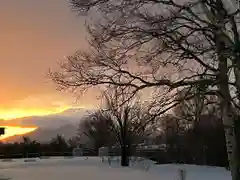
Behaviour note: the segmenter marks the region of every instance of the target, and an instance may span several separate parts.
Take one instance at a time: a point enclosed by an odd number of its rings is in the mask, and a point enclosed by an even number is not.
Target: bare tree
[[[110,113],[113,121],[113,130],[116,135],[118,143],[121,149],[121,166],[129,166],[129,158],[132,154],[132,149],[134,144],[138,144],[145,141],[144,140],[151,134],[155,131],[156,125],[155,121],[157,116],[156,114],[151,114],[151,110],[152,106],[146,106],[146,104],[142,104],[139,100],[135,98],[130,100],[127,93],[121,88],[116,87],[104,95],[106,102],[106,106],[104,110]]]
[[[192,88],[191,90],[187,89],[186,88],[179,92],[177,98],[181,100],[179,104],[173,108],[173,113],[176,118],[182,121],[186,121],[183,123],[192,124],[194,127],[194,124],[198,123],[199,119],[200,119],[201,115],[206,114],[211,114],[211,113],[220,115],[219,114],[219,101],[216,96],[212,95],[206,95],[205,92],[205,87],[201,88],[203,89],[197,88]]]
[[[80,143],[84,144],[90,142],[90,144],[93,148],[95,152],[96,153],[97,153],[99,148],[105,146],[110,146],[115,144],[116,140],[114,132],[112,131],[113,123],[111,116],[107,113],[100,110],[98,111],[93,113],[85,116],[80,122],[77,135],[80,142]]]
[[[237,160],[236,139],[233,132],[234,122],[239,112],[240,78],[239,43],[238,20],[239,11],[228,8],[225,1],[217,0],[184,0],[180,1],[168,0],[122,0],[118,1],[112,0],[71,0],[72,8],[78,12],[97,12],[99,18],[95,21],[91,21],[88,25],[88,30],[90,34],[90,42],[92,49],[90,53],[80,52],[68,57],[61,65],[63,71],[51,73],[52,78],[56,84],[65,89],[79,90],[84,90],[94,86],[108,86],[131,87],[131,92],[132,96],[141,90],[148,88],[155,89],[156,95],[168,93],[168,96],[174,96],[177,90],[194,87],[206,86],[204,94],[215,94],[221,100],[221,106],[222,120],[225,127],[225,131],[228,155],[233,180],[239,179],[239,163]],[[175,104],[168,97],[169,104]],[[170,73],[164,73],[167,69]]]

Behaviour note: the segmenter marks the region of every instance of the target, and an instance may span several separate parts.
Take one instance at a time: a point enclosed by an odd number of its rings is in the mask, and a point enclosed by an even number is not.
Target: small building
[[[102,157],[104,156],[108,156],[109,150],[109,148],[107,147],[100,147],[98,153],[99,156]]]
[[[76,148],[74,148],[72,154],[74,155],[72,156],[80,157],[78,156],[83,156],[83,149],[78,147]]]
[[[4,135],[5,133],[5,127],[0,127],[0,135]]]

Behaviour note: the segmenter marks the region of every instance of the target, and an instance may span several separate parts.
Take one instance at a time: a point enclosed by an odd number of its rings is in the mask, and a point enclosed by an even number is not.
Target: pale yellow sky
[[[84,25],[85,20],[81,17],[77,17],[75,13],[72,13],[67,0],[0,0],[0,90],[0,119],[8,119],[26,116],[37,115],[42,115],[59,112],[69,107],[76,106],[91,108],[97,100],[92,93],[88,93],[76,103],[76,98],[70,94],[57,92],[51,81],[45,77],[49,68],[53,68],[57,67],[57,62],[67,55],[69,55],[79,49],[87,47],[85,30]],[[16,127],[7,127],[6,135],[0,138],[6,137],[12,135],[25,133],[33,130],[32,128]]]
[[[1,74],[0,79],[0,118],[17,116],[26,113],[30,115],[39,112],[40,114],[45,112],[58,110],[67,106],[71,106],[75,99],[70,94],[57,92],[52,84],[46,77],[46,73],[50,67],[56,67],[57,61],[79,49],[83,48],[87,46],[86,39],[86,35],[84,25],[84,19],[75,15],[69,7],[68,0],[43,0],[39,1],[35,0],[0,0],[0,70]],[[90,94],[78,102],[80,106],[90,107],[96,98]]]

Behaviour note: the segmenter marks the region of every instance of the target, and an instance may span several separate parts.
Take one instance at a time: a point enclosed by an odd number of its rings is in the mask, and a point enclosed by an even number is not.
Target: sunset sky
[[[86,47],[86,35],[84,25],[84,19],[75,15],[69,7],[68,0],[0,0],[0,7],[0,70],[1,74],[0,79],[1,84],[0,93],[0,119],[8,119],[25,116],[36,115],[42,115],[60,111],[71,106],[91,107],[95,100],[91,95],[87,95],[75,104],[75,98],[69,94],[57,92],[53,84],[46,78],[46,74],[49,68],[57,66],[57,62],[65,56],[72,53],[78,49]],[[18,130],[12,130],[17,132]]]

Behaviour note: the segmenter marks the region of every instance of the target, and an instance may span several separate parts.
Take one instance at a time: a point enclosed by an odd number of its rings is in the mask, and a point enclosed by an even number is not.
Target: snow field
[[[111,160],[111,164],[110,166],[106,158],[103,164],[100,157],[90,157],[87,159],[84,157],[68,158],[60,157],[52,158],[48,159],[39,159],[37,157],[35,162],[24,162],[24,159],[15,159],[11,162],[0,162],[0,177],[9,178],[13,180],[78,180],[82,179],[91,180],[156,180],[179,180],[178,175],[179,169],[185,169],[187,172],[187,180],[231,180],[230,172],[223,168],[189,165],[179,165],[173,164],[159,165],[155,165],[152,161],[148,160],[134,161],[130,163],[130,168],[121,168],[117,160]],[[146,170],[145,166],[149,166],[150,167]]]

